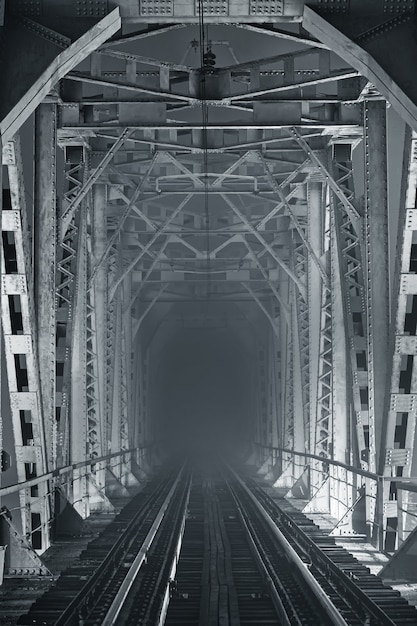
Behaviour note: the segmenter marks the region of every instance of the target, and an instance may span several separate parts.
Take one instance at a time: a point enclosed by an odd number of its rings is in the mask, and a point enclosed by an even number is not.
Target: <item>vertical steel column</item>
[[[3,144],[1,132],[0,133],[0,156],[1,160],[0,167],[0,233],[2,233],[3,198]],[[3,438],[3,419],[2,404],[0,401],[0,487],[2,483],[2,477],[1,475],[5,468],[4,467]],[[1,349],[3,338],[3,324],[2,315],[0,315],[0,349]],[[0,263],[2,263],[4,258],[3,251],[3,242],[1,236],[0,241]],[[1,358],[0,361],[0,390],[2,383],[3,377]],[[0,291],[0,298],[2,297]]]
[[[309,277],[308,267],[309,257],[308,250],[303,242],[299,241],[299,237],[294,229],[292,233],[293,238],[292,251],[294,267],[294,272],[305,287],[306,295],[301,294],[299,290],[295,290],[296,329],[298,346],[299,360],[301,387],[301,392],[300,397],[302,405],[300,415],[296,412],[296,419],[302,419],[303,437],[299,442],[300,447],[296,450],[305,451],[308,446],[310,413],[310,397],[309,372],[310,368],[309,349],[309,312],[308,301],[309,287],[308,283]],[[300,227],[302,225],[305,235],[308,225],[302,224],[299,218]]]
[[[417,133],[406,131],[396,262],[392,292],[393,308],[392,324],[396,332],[391,335],[388,377],[390,394],[386,407],[382,424],[382,438],[380,456],[380,467],[384,476],[400,476],[406,478],[412,474],[416,465],[415,438],[417,415],[417,369],[416,365],[417,345],[417,206],[416,198],[417,178]],[[409,534],[415,526],[414,516],[405,514],[408,507],[408,492],[404,490],[401,500],[403,512],[399,512],[399,500],[395,483],[384,481],[383,488],[381,483],[378,512],[378,536],[381,547],[390,552],[394,551]]]
[[[382,437],[383,423],[386,418],[388,347],[390,292],[389,285],[387,171],[386,122],[386,102],[382,99],[364,101],[365,190],[366,273],[368,363],[368,384],[369,446],[369,466],[372,471],[382,471],[385,464],[385,445],[382,450]],[[381,491],[382,483],[373,489],[377,501],[373,501],[371,520],[375,520],[374,536],[382,549],[384,527],[383,514],[381,510],[383,494],[376,491]]]
[[[334,178],[339,190],[343,195],[333,193],[332,198],[334,212],[336,251],[335,257],[338,261],[340,282],[342,286],[341,297],[344,330],[345,362],[345,378],[341,377],[341,383],[345,388],[345,417],[337,434],[338,440],[344,444],[345,450],[340,446],[338,459],[344,462],[360,463],[364,469],[369,469],[370,458],[369,441],[368,396],[367,316],[364,269],[364,245],[363,222],[361,213],[354,205],[354,186],[350,144],[335,143],[333,147],[332,169]],[[337,493],[338,511],[336,515],[339,520],[357,498],[355,488],[333,478],[334,488]],[[374,505],[374,482],[365,480],[367,516],[370,522]]]
[[[313,511],[318,508],[325,511],[329,511],[328,465],[325,459],[330,458],[332,451],[333,413],[333,301],[330,288],[321,281],[321,288],[319,292],[320,304],[320,312],[318,350],[316,409],[315,421],[310,420],[310,446],[311,452],[321,457],[323,461],[312,461],[311,466],[310,477],[311,499],[308,506]],[[326,199],[322,219],[323,231],[323,259],[327,274],[331,279],[333,271],[333,255],[334,221],[329,199]]]
[[[368,355],[370,450],[374,450],[375,458],[370,463],[370,467],[381,470],[384,464],[385,449],[381,450],[381,438],[384,416],[386,396],[389,320],[389,305],[390,301],[389,282],[387,172],[386,123],[386,100],[366,100],[364,104],[365,183],[366,268],[367,286]]]
[[[309,255],[308,260],[308,299],[309,321],[309,380],[310,388],[309,393],[310,433],[309,450],[314,454],[314,429],[311,424],[316,424],[318,404],[318,377],[320,338],[320,315],[321,305],[320,296],[322,289],[322,279],[318,268]],[[324,228],[325,208],[323,200],[323,186],[321,182],[307,182],[308,237],[311,247],[317,258],[321,259],[323,254],[324,238]]]
[[[293,398],[292,402],[293,412],[293,449],[304,451],[305,447],[305,422],[306,418],[304,412],[306,399],[302,373],[302,329],[300,326],[300,315],[298,297],[299,299],[298,289],[291,280],[290,290],[291,298],[291,334],[292,342],[292,388]],[[293,240],[290,245],[290,251],[292,268],[295,273],[296,270],[296,259],[294,258],[296,254],[296,245]],[[299,468],[294,467],[294,477],[298,479],[298,474]],[[302,272],[305,280],[304,270]],[[298,269],[301,275],[300,268]]]
[[[94,295],[94,310],[92,311],[95,337],[95,392],[97,416],[100,432],[100,445],[102,454],[106,454],[108,450],[109,433],[107,431],[106,389],[107,379],[106,375],[107,317],[108,296],[107,289],[107,261],[105,261],[90,285],[90,290]],[[100,261],[105,251],[107,243],[107,220],[106,216],[107,194],[107,186],[97,183],[93,186],[92,193],[93,197],[92,204],[93,208],[92,219],[91,246],[91,263],[93,267]],[[96,468],[95,479],[100,490],[105,488],[105,476],[104,463]]]
[[[75,277],[77,266],[78,234],[79,214],[75,214],[59,242],[57,253],[56,280],[56,388],[55,396],[58,437],[57,464],[61,466],[67,465],[71,460],[70,418],[72,333],[74,314]],[[84,180],[84,146],[65,145],[65,177],[64,198],[58,212],[61,226],[63,212],[68,204],[77,194]],[[72,495],[68,492],[68,497],[72,500]]]
[[[72,334],[71,369],[71,390],[70,395],[71,399],[70,424],[71,458],[72,462],[82,461],[88,458],[89,448],[89,429],[87,409],[87,381],[86,377],[87,361],[87,353],[86,349],[87,341],[87,217],[85,207],[81,207],[78,237],[78,249],[76,271],[76,285],[74,297]],[[73,493],[73,505],[83,518],[88,517],[90,513],[88,493],[88,480],[84,468],[74,474]]]
[[[279,327],[280,341],[280,371],[281,375],[279,399],[280,399],[280,420],[278,425],[279,447],[290,449],[294,449],[294,425],[293,421],[294,411],[293,402],[294,398],[292,373],[293,369],[292,336],[292,314],[290,305],[291,303],[291,282],[282,270],[278,270],[281,297],[288,306],[290,312],[290,316],[280,315],[280,323]],[[294,456],[288,453],[283,453],[281,460],[281,473],[274,486],[287,487],[291,487],[294,481]]]
[[[347,386],[347,362],[345,314],[343,291],[346,287],[344,279],[344,268],[342,264],[338,206],[332,193],[332,210],[334,214],[333,228],[331,235],[331,287],[332,309],[332,358],[333,376],[332,397],[333,416],[331,428],[329,457],[344,462],[346,462],[347,436],[349,420],[348,415]]]
[[[108,451],[112,450],[113,407],[114,385],[113,381],[116,359],[115,360],[116,343],[116,298],[111,299],[107,299],[107,303],[106,346],[106,426]],[[107,271],[107,284],[109,288],[117,275],[119,253],[114,246],[108,256]]]
[[[13,140],[3,147],[3,164],[7,166],[10,189],[10,207],[2,213],[3,252],[1,274],[1,310],[7,373],[15,448],[17,476],[19,483],[47,472],[47,453],[41,402],[35,326],[35,312],[33,292],[32,254],[26,209],[24,177],[19,134]],[[50,538],[49,533],[50,510],[48,494],[48,483],[44,482],[32,489],[20,490],[19,494],[22,531],[33,548],[42,552],[49,547]]]
[[[37,333],[37,345],[42,409],[47,447],[47,461],[49,470],[56,468],[57,454],[57,426],[55,414],[55,373],[56,365],[55,342],[56,321],[55,308],[55,270],[57,230],[56,225],[56,156],[57,106],[53,103],[43,103],[36,109],[35,122],[35,130],[34,187],[35,191],[34,224],[34,280]]]
[[[122,300],[122,313],[123,335],[123,354],[124,382],[125,410],[128,429],[129,437],[133,431],[133,426],[132,422],[135,418],[132,409],[133,400],[132,395],[132,350],[133,339],[132,316],[132,309],[128,307],[132,297],[132,273],[129,273],[125,278],[123,283],[121,296]],[[128,447],[132,447],[133,441],[131,441]]]
[[[332,328],[332,359],[333,367],[332,410],[331,446],[328,457],[346,463],[348,443],[348,435],[350,423],[350,406],[348,402],[347,334],[344,295],[344,291],[347,287],[343,279],[345,275],[342,260],[338,209],[337,202],[333,202],[334,226],[332,233],[331,252],[332,256],[331,267]],[[329,466],[329,512],[339,520],[348,508],[348,498],[346,488],[341,491],[337,478],[333,472],[333,468]]]
[[[281,418],[279,401],[280,397],[279,361],[280,343],[271,329],[270,348],[270,383],[271,387],[270,400],[271,407],[270,405],[271,435],[271,444],[274,448],[279,446],[278,431],[278,422]],[[279,323],[277,323],[277,327],[279,328]]]

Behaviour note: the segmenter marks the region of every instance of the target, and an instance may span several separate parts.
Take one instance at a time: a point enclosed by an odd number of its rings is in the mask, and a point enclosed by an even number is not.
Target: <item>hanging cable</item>
[[[210,236],[209,195],[208,172],[208,111],[206,85],[206,76],[213,72],[213,68],[215,61],[215,56],[212,52],[208,42],[208,26],[205,28],[204,17],[204,0],[199,0],[199,22],[200,56],[201,105],[202,113],[202,138],[203,160],[204,201],[205,238],[206,254],[206,270],[207,274],[206,295],[208,301],[210,294]]]

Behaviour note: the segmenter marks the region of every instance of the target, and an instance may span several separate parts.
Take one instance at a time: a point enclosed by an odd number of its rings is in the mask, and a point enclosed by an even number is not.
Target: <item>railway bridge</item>
[[[0,551],[5,580],[49,577],[45,556],[69,522],[116,515],[119,500],[139,491],[141,511],[155,511],[155,528],[163,527],[164,511],[175,504],[179,537],[202,530],[187,528],[187,519],[211,519],[202,546],[222,544],[223,563],[234,548],[227,524],[238,520],[256,548],[268,586],[255,593],[273,602],[283,625],[291,612],[283,600],[286,581],[275,584],[274,564],[265,565],[262,531],[250,535],[254,514],[268,526],[277,515],[287,527],[318,514],[331,521],[331,537],[361,538],[385,557],[385,578],[416,581],[417,455],[415,436],[417,409],[417,166],[416,2],[405,0],[0,0],[1,263],[1,496]],[[173,454],[206,457],[210,452],[251,467],[251,478],[235,467],[172,470],[172,485],[165,470]],[[316,577],[310,588],[331,623],[352,623],[330,594]],[[240,597],[239,574],[227,566],[217,588],[227,587],[230,625]],[[284,539],[292,548],[309,572],[317,565],[302,539]],[[162,613],[170,623],[170,599],[184,599],[171,576]],[[369,609],[372,623],[391,623]],[[284,520],[291,501],[294,521]]]

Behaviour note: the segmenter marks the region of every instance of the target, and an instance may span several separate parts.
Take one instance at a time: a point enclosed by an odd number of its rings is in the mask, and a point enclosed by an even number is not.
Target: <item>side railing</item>
[[[326,513],[334,520],[333,535],[364,534],[379,550],[384,551],[383,535],[384,531],[382,520],[377,520],[375,533],[370,533],[371,526],[366,518],[367,504],[366,499],[372,500],[371,505],[379,504],[383,508],[384,489],[389,485],[394,485],[399,495],[396,500],[390,501],[390,506],[395,507],[399,517],[405,515],[407,532],[403,533],[402,544],[417,526],[417,477],[384,476],[336,460],[326,459],[312,453],[254,443],[252,451],[251,459],[273,483],[275,487],[286,488],[292,496],[306,501],[303,511],[307,513]],[[407,498],[402,498],[403,492],[407,494]]]

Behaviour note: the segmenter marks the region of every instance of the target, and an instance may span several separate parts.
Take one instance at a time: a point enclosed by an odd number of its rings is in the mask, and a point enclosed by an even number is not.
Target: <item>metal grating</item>
[[[173,15],[173,0],[140,0],[140,15],[145,16],[169,16]]]
[[[202,0],[203,14],[208,16],[223,15],[229,15],[229,4],[228,0]],[[195,0],[195,14],[200,16],[200,0]]]
[[[282,0],[250,0],[250,10],[249,8],[250,15],[264,16],[277,15],[283,15],[283,4]]]

